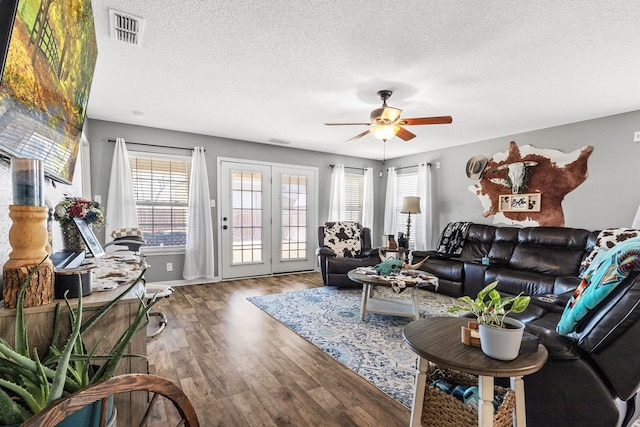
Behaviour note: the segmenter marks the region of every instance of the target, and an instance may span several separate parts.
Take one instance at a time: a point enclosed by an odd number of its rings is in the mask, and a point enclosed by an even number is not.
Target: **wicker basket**
[[[470,406],[465,404],[459,400],[430,386],[426,386],[421,422],[422,426],[437,427],[473,427],[478,425],[478,411]],[[498,427],[508,427],[513,425],[513,411],[515,404],[515,395],[513,390],[499,386],[495,386],[493,395],[503,397],[502,403],[494,413],[493,426]],[[458,384],[468,387],[479,385],[477,377],[467,374],[431,365],[429,379],[442,379],[448,382]]]
[[[61,222],[60,225],[62,236],[63,248],[67,250],[81,250],[86,249],[86,245],[77,227],[74,222]]]

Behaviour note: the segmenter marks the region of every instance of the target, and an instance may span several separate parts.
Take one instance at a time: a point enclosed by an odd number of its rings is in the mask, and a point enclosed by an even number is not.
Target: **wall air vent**
[[[144,19],[125,13],[110,9],[109,8],[110,28],[110,34],[111,38],[129,44],[140,47],[142,40],[142,36],[144,28]]]

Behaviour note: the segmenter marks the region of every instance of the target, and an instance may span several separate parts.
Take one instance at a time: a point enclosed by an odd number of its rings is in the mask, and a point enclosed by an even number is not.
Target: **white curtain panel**
[[[329,204],[328,221],[340,221],[346,219],[346,198],[345,175],[345,169],[343,164],[337,164],[333,167],[331,181],[330,197]]]
[[[374,187],[373,168],[365,168],[364,173],[363,198],[362,223],[363,227],[371,229],[371,236],[376,236],[373,232],[374,216]]]
[[[640,206],[637,211],[632,224],[632,228],[637,229],[639,229],[640,227]]]
[[[431,179],[430,175],[431,171],[430,166],[426,163],[419,163],[418,167],[417,184],[417,196],[420,197],[420,214],[415,215],[415,238],[416,250],[426,250],[431,248],[432,242],[432,220]]]
[[[383,233],[387,236],[396,234],[396,192],[397,170],[394,166],[388,169],[388,173],[386,190],[385,201],[384,220]]]
[[[130,227],[138,227],[138,223],[135,198],[127,149],[124,138],[117,138],[113,156],[106,211],[106,225],[105,242],[107,243],[113,240],[111,232],[116,229]]]
[[[187,234],[183,278],[187,280],[193,280],[201,278],[210,279],[215,278],[215,266],[213,232],[207,169],[204,148],[195,146],[193,153],[191,169],[189,194]]]

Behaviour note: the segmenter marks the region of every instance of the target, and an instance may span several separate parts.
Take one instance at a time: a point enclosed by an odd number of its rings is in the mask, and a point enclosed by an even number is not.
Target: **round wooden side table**
[[[540,343],[536,352],[522,353],[513,361],[500,361],[484,355],[479,347],[467,346],[461,342],[461,326],[466,325],[470,319],[450,317],[433,317],[413,321],[404,328],[404,338],[411,349],[419,355],[411,417],[411,427],[419,427],[430,360],[439,366],[479,376],[480,400],[478,404],[478,425],[484,427],[493,426],[493,403],[494,377],[511,377],[511,387],[515,393],[514,425],[519,427],[526,426],[526,418],[523,376],[537,372],[541,369],[548,357],[547,349]]]

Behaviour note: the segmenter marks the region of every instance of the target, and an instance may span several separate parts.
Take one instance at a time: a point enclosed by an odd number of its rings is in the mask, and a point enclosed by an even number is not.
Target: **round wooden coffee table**
[[[420,319],[417,288],[424,283],[428,283],[437,286],[438,280],[435,276],[431,276],[425,281],[418,283],[418,281],[406,281],[405,287],[410,288],[411,296],[410,300],[404,299],[376,298],[372,295],[374,286],[381,286],[392,287],[392,282],[379,276],[362,273],[355,269],[348,272],[348,277],[352,280],[363,285],[361,304],[361,320],[365,320],[366,313],[373,313],[413,318],[415,320]]]
[[[537,372],[541,369],[548,357],[547,349],[540,343],[536,352],[522,353],[514,361],[500,361],[484,355],[479,347],[467,346],[461,342],[461,326],[466,325],[470,319],[450,317],[432,317],[414,321],[405,327],[403,332],[405,340],[411,349],[420,356],[416,379],[410,426],[419,427],[429,365],[428,360],[440,366],[479,376],[480,400],[478,406],[478,426],[493,426],[493,402],[494,377],[511,377],[511,387],[515,393],[514,426],[526,426],[526,419],[523,376]]]

